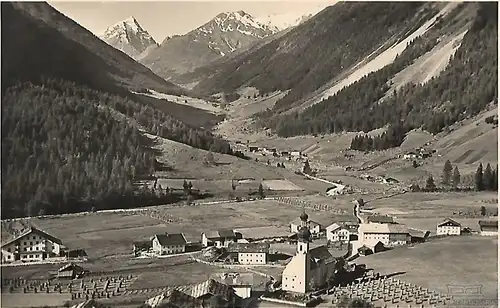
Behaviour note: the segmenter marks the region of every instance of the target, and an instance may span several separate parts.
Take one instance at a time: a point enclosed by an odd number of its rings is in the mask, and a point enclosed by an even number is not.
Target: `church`
[[[311,237],[311,233],[307,225],[308,219],[308,215],[304,212],[300,215],[301,225],[297,232],[298,239],[296,252],[292,259],[287,265],[282,274],[282,290],[297,293],[306,293],[326,283],[330,273],[334,272],[335,263],[335,259],[324,245],[310,249]]]

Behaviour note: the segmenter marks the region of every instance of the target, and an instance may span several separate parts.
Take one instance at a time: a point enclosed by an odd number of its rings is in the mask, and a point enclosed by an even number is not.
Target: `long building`
[[[359,231],[359,238],[360,244],[371,243],[380,241],[387,247],[403,245],[407,244],[411,242],[411,238],[409,233],[409,229],[404,225],[400,224],[389,224],[370,223],[366,224],[360,224],[358,231]]]

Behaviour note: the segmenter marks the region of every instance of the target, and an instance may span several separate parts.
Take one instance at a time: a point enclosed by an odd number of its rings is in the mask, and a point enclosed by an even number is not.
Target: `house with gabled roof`
[[[184,253],[185,251],[187,241],[183,233],[172,234],[166,233],[164,234],[158,234],[153,237],[152,242],[153,252],[159,255],[171,254]]]
[[[350,239],[350,235],[351,233],[349,229],[345,226],[341,224],[334,223],[326,227],[326,234],[327,240],[328,240],[332,242],[339,242],[348,243]]]
[[[228,229],[220,229],[215,231],[209,231],[202,233],[201,238],[202,236],[201,242],[204,247],[213,246],[220,248],[221,247],[228,247],[229,243],[237,242],[237,236],[234,230]]]
[[[317,222],[310,220],[306,221],[306,225],[309,229],[312,235],[319,234],[321,231],[321,226],[322,225]],[[290,231],[293,233],[297,233],[301,226],[302,222],[300,219],[301,218],[297,218],[290,222]]]
[[[483,236],[497,236],[498,234],[498,220],[482,220],[478,222],[480,229],[480,234]]]
[[[400,224],[388,224],[370,223],[365,224],[360,224],[358,231],[359,231],[359,240],[361,244],[370,243],[370,242],[379,241],[383,243],[387,247],[403,245],[410,243],[411,239],[408,227],[404,225]]]
[[[220,282],[233,288],[236,294],[243,299],[250,298],[253,284],[254,280],[254,273],[223,273],[220,277],[216,278]]]
[[[2,262],[8,262],[21,261],[26,262],[41,261],[50,258],[63,256],[67,249],[62,243],[60,239],[51,235],[46,232],[34,227],[31,227],[21,232],[18,236],[2,244],[1,248],[2,258]]]
[[[250,264],[256,265],[259,264],[267,264],[267,257],[269,253],[270,245],[269,243],[229,243],[227,251],[231,253],[237,254],[238,262],[241,264],[251,265]]]
[[[369,223],[388,224],[394,224],[396,223],[393,218],[393,217],[385,215],[379,215],[375,214],[377,215],[372,215],[367,217],[367,222]]]
[[[436,234],[439,235],[460,235],[461,233],[461,224],[452,219],[448,218],[443,221],[437,225],[437,230]]]

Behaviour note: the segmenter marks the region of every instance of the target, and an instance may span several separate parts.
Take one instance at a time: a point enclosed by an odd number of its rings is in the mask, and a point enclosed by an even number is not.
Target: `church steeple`
[[[309,251],[309,244],[311,240],[311,234],[307,225],[308,217],[304,210],[302,214],[300,216],[301,222],[301,226],[298,230],[297,235],[298,242],[297,251],[298,254],[307,254]]]

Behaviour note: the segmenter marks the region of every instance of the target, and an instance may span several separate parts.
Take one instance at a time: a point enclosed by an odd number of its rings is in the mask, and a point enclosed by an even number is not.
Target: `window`
[[[39,241],[36,241],[37,246],[39,243]]]
[[[27,248],[25,246],[24,251],[27,251]]]
[[[32,256],[30,253],[29,258],[33,258],[33,254]]]
[[[7,259],[11,259],[11,255],[7,255]]]
[[[24,245],[27,245],[27,242],[24,242]]]
[[[10,252],[11,252],[11,248],[7,248],[7,251]]]

